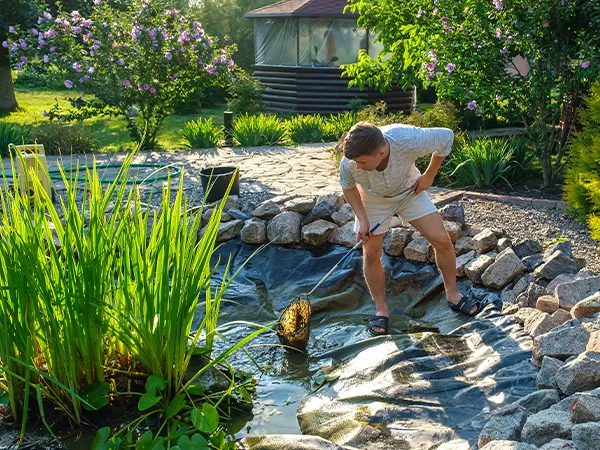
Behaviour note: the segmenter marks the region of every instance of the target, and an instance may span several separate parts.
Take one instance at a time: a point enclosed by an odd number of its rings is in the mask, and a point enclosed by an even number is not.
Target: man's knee
[[[436,251],[453,251],[453,245],[447,233],[440,233],[430,238],[430,243]]]
[[[374,242],[370,242],[363,247],[363,254],[366,262],[372,262],[381,260],[382,250],[382,245],[378,245],[379,243]]]

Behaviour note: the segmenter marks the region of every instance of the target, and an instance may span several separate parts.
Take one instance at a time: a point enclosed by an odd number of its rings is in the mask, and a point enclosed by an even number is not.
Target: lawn
[[[54,91],[32,90],[16,88],[16,94],[17,100],[22,110],[1,118],[0,122],[9,122],[21,125],[35,126],[49,121],[43,115],[43,110],[48,110],[58,101],[59,105],[66,107],[70,106],[67,98],[78,94],[71,91]],[[132,149],[134,144],[125,127],[125,122],[122,118],[106,117],[95,117],[84,121],[84,126],[89,128],[96,137],[101,151],[110,152]],[[182,149],[180,133],[186,122],[202,117],[212,117],[215,123],[223,125],[223,112],[227,105],[217,105],[211,108],[202,109],[200,113],[195,115],[172,115],[167,117],[159,134],[159,143],[165,150]]]

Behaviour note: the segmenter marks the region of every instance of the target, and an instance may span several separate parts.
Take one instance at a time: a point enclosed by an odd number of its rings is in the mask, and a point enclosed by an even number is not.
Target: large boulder
[[[285,210],[290,211],[297,212],[301,214],[308,214],[312,210],[315,205],[316,201],[316,196],[303,196],[301,197],[297,197],[287,200],[283,205]]]
[[[545,356],[542,361],[541,366],[536,378],[536,387],[539,389],[557,389],[556,375],[558,371],[565,363],[553,357]]]
[[[571,404],[569,408],[571,415],[571,420],[574,424],[578,423],[595,422],[600,422],[600,398],[596,395],[585,393],[581,393]]]
[[[521,432],[522,441],[534,445],[541,446],[551,441],[556,438],[570,439],[573,425],[570,420],[570,414],[567,412],[550,409],[529,416]]]
[[[485,255],[481,255],[474,260],[468,263],[465,267],[465,274],[468,278],[477,283],[481,283],[481,278],[486,269],[493,264],[494,258],[484,254]]]
[[[462,224],[456,222],[444,220],[443,223],[446,230],[452,242],[456,242],[458,240],[462,237]]]
[[[273,201],[271,200],[267,200],[258,206],[253,212],[253,216],[266,220],[273,218],[281,213],[281,206]]]
[[[534,356],[536,360],[541,361],[544,356],[551,356],[563,360],[580,354],[584,352],[590,336],[588,331],[581,327],[573,326],[568,323],[566,323],[561,326],[554,329],[548,333],[539,336],[534,339]]]
[[[225,203],[223,209],[226,210],[233,208],[236,209],[240,209],[241,203],[238,196],[236,195],[230,195],[225,201]],[[208,207],[213,208],[219,206],[222,200],[218,200],[207,205]]]
[[[589,423],[578,424],[574,425],[572,431],[572,440],[574,445],[577,450],[597,450],[600,446],[600,422],[587,422]]]
[[[352,248],[356,243],[356,238],[357,234],[354,230],[354,222],[349,222],[343,226],[335,229],[332,231],[328,238],[329,242],[334,244],[341,245]]]
[[[492,441],[501,440],[518,441],[521,437],[521,431],[528,417],[531,413],[526,409],[520,405],[512,404],[501,409],[495,413],[483,428],[479,436],[478,445],[480,449]]]
[[[534,272],[534,278],[539,279],[543,278],[545,279],[552,280],[561,274],[570,273],[574,274],[578,272],[578,268],[576,262],[571,257],[560,251],[556,251],[549,257],[547,261],[537,268]]]
[[[311,246],[320,247],[324,245],[332,231],[338,226],[331,222],[321,219],[319,219],[302,227],[301,234],[302,242]]]
[[[542,246],[537,240],[527,239],[520,242],[516,245],[514,247],[515,254],[520,258],[525,258],[525,257],[539,253],[540,255],[543,250]]]
[[[556,310],[552,315],[556,322],[561,324],[561,325],[573,319],[571,315],[568,311],[561,309]]]
[[[433,254],[433,248],[426,239],[422,237],[418,237],[410,242],[404,249],[403,253],[404,253],[405,258],[411,261],[423,262],[424,263],[428,262]]]
[[[290,434],[288,435],[267,435],[249,436],[242,439],[240,443],[240,450],[344,450],[348,447],[341,447],[327,440],[317,436],[297,435]]]
[[[202,215],[202,219],[203,223],[207,224],[210,220],[215,210],[215,208],[208,208],[203,211]],[[222,222],[226,222],[230,221],[234,219],[227,211],[223,211],[221,214],[220,221]]]
[[[557,371],[556,379],[558,388],[566,395],[570,395],[576,392],[589,390],[600,387],[600,354],[586,351],[573,360],[567,363]]]
[[[600,290],[600,276],[580,279],[558,285],[555,290],[555,294],[561,308],[569,310],[575,306],[579,302],[599,292]]]
[[[384,249],[385,253],[391,256],[398,257],[402,256],[404,249],[410,240],[412,234],[410,230],[399,228],[391,228],[386,234],[384,241]]]
[[[443,219],[450,221],[457,222],[464,226],[465,222],[465,212],[463,206],[459,204],[448,204],[441,208],[439,211]]]
[[[475,246],[476,251],[481,254],[494,250],[497,246],[498,239],[495,234],[490,228],[486,228],[472,238]]]
[[[349,222],[354,221],[355,217],[355,214],[350,204],[345,202],[339,209],[339,210],[332,214],[331,218],[338,226],[342,226]]]
[[[587,344],[586,349],[586,351],[590,351],[600,353],[600,331],[596,330],[590,332],[590,337]]]
[[[273,218],[267,225],[267,239],[275,244],[281,245],[294,244],[301,242],[301,231],[302,215],[296,212],[288,211],[280,214]]]
[[[263,245],[266,241],[266,234],[267,226],[265,221],[261,219],[255,217],[246,221],[241,231],[241,241],[247,244],[258,245]]]
[[[481,276],[481,281],[483,282],[484,286],[495,289],[501,289],[514,280],[514,278],[523,273],[524,267],[520,259],[511,248],[507,248],[497,256],[495,262],[488,267]]]
[[[475,249],[475,244],[474,246],[473,238],[465,236],[463,236],[454,243],[455,251],[457,256],[467,253]]]
[[[526,321],[530,320],[532,316],[538,316],[542,314],[541,312],[534,308],[526,307],[522,307],[514,314],[514,318],[517,323],[521,325],[524,325]]]

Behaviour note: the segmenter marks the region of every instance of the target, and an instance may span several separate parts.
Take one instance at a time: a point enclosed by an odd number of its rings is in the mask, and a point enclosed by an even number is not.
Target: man
[[[402,202],[396,213],[404,223],[409,223],[427,239],[435,249],[436,262],[441,272],[444,283],[448,305],[453,310],[475,316],[483,306],[468,292],[464,296],[457,290],[456,275],[456,259],[455,250],[444,226],[440,214],[426,192],[431,186],[445,157],[450,153],[454,137],[453,132],[445,128],[422,128],[397,124],[379,127],[366,122],[359,122],[344,135],[338,149],[344,153],[340,166],[340,182],[345,197],[355,212],[355,229],[358,241],[363,239],[364,269],[365,278],[376,307],[376,312],[369,322],[368,329],[372,335],[388,334],[389,315],[385,295],[385,278],[381,260],[384,236],[390,227],[391,219],[386,220],[373,234],[369,232],[370,228],[385,217],[395,207]],[[428,168],[422,175],[415,165],[417,158],[432,154]]]

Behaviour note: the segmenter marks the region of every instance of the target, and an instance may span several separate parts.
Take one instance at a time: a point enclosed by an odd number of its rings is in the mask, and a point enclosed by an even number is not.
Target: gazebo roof
[[[358,17],[358,14],[349,12],[344,13],[345,7],[349,4],[347,0],[285,0],[257,9],[246,14],[245,18],[276,17],[336,17],[353,18]]]

